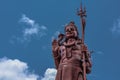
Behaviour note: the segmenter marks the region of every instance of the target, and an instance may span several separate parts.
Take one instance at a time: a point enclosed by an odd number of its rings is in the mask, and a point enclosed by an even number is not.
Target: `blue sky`
[[[0,3],[0,38],[1,36],[0,42],[0,65],[2,65],[1,63],[7,61],[14,62],[18,64],[24,63],[25,65],[21,67],[23,69],[22,72],[24,72],[24,67],[27,72],[31,72],[30,76],[25,73],[23,74],[28,76],[29,77],[33,74],[36,78],[32,80],[36,80],[37,76],[37,75],[42,76],[44,76],[45,71],[50,68],[54,68],[54,64],[51,51],[51,44],[52,38],[56,38],[58,33],[60,32],[64,33],[64,25],[70,22],[71,21],[75,21],[75,22],[79,29],[79,34],[80,32],[80,23],[79,18],[76,14],[76,10],[80,7],[80,0],[18,0],[11,0],[13,1],[7,0],[1,0]],[[120,20],[120,9],[119,11],[120,4],[119,6],[120,2],[119,0],[86,0],[82,2],[85,4],[87,8],[87,23],[86,28],[85,41],[89,49],[90,50],[94,50],[94,54],[93,52],[92,57],[93,66],[92,73],[88,76],[88,80],[119,80],[120,64],[120,57],[119,59],[120,53]],[[10,70],[14,70],[12,67]],[[6,64],[4,65],[10,65],[8,64],[4,63]]]

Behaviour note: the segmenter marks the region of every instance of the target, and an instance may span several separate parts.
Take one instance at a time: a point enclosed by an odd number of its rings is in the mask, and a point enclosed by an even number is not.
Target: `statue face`
[[[73,26],[67,26],[65,30],[66,36],[66,38],[74,38],[78,36],[76,28]]]

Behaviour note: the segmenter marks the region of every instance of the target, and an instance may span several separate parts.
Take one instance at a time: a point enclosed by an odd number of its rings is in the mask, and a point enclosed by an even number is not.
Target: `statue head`
[[[72,20],[65,28],[65,35],[67,39],[70,38],[78,38],[78,31],[76,26],[74,22]]]

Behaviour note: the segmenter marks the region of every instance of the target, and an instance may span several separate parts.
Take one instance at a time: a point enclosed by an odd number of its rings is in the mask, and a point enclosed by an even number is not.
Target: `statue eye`
[[[66,32],[70,31],[68,30],[70,29],[66,29]]]

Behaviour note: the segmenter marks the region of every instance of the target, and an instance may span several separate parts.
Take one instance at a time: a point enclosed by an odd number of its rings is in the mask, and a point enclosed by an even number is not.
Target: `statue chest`
[[[65,47],[67,46],[62,46],[61,53],[61,58],[62,62],[76,61],[80,61],[82,56],[81,50],[81,46],[79,45],[72,45],[74,46]]]

